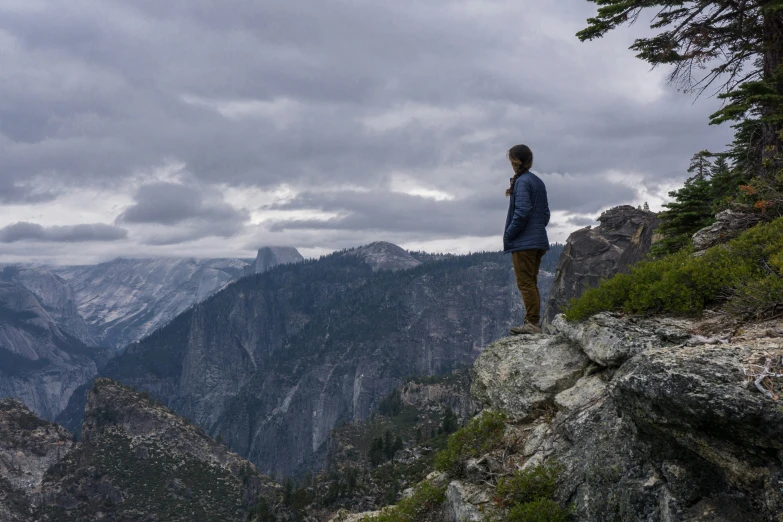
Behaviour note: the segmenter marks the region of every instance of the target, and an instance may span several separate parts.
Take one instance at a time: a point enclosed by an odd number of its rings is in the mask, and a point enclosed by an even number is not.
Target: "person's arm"
[[[529,219],[533,209],[533,205],[529,183],[521,177],[516,182],[514,188],[515,204],[514,213],[511,222],[505,232],[505,239],[512,242],[525,228]]]
[[[548,200],[547,203],[545,211],[546,218],[545,222],[545,226],[548,226],[551,217],[550,210],[548,204]]]

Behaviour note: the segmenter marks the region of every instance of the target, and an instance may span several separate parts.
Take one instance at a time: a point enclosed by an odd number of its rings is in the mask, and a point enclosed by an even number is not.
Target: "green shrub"
[[[396,505],[383,509],[378,515],[364,518],[364,522],[416,522],[426,520],[430,514],[434,512],[445,500],[445,488],[436,487],[427,481],[421,483],[416,487],[412,496],[402,500]]]
[[[732,301],[739,303],[744,297],[741,289],[759,285],[766,278],[771,278],[764,285],[781,276],[780,261],[783,250],[783,218],[770,223],[754,227],[726,245],[719,245],[710,249],[700,256],[694,256],[690,248],[654,261],[641,262],[628,274],[620,274],[602,282],[598,288],[588,290],[582,297],[571,301],[565,312],[566,318],[573,321],[582,320],[598,312],[610,310],[631,313],[668,313],[684,315],[698,314],[707,306],[726,301],[727,309],[732,310]],[[761,300],[761,305],[753,309],[762,314],[781,305],[780,293],[776,291],[755,293],[752,298]]]
[[[726,310],[733,315],[756,319],[771,317],[783,312],[783,277],[776,274],[771,274],[764,278],[746,283],[731,290],[730,298],[726,304]]]
[[[496,488],[497,500],[504,505],[509,506],[553,498],[557,480],[562,470],[562,466],[555,464],[547,464],[516,472],[510,477],[501,479]]]
[[[446,472],[455,476],[459,476],[463,474],[465,462],[470,458],[479,456],[497,447],[501,444],[505,428],[506,418],[503,413],[487,411],[471,419],[465,427],[457,431],[449,438],[447,447],[436,456],[435,464],[437,470]]]
[[[569,512],[551,499],[542,499],[537,501],[517,505],[510,510],[506,518],[506,522],[566,522],[569,516]]]

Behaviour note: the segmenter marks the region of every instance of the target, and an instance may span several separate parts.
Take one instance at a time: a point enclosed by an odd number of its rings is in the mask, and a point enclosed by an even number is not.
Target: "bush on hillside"
[[[573,321],[583,320],[596,313],[607,310],[641,314],[660,313],[691,315],[701,313],[707,306],[723,303],[727,311],[746,317],[766,318],[783,307],[783,218],[754,227],[726,245],[715,246],[700,256],[694,256],[690,247],[657,260],[639,263],[629,274],[618,274],[570,303],[565,312],[566,318]]]
[[[523,470],[519,470],[509,477],[501,478],[496,487],[497,500],[504,505],[509,506],[553,498],[558,478],[563,468],[559,464],[551,464],[541,465]]]
[[[445,501],[445,488],[439,488],[426,481],[416,486],[413,494],[409,497],[401,500],[397,505],[385,508],[378,515],[364,518],[363,522],[411,522],[428,520],[430,515]]]
[[[569,517],[569,512],[554,501],[550,499],[543,499],[536,501],[517,505],[510,510],[506,518],[506,522],[566,522]]]
[[[466,461],[470,458],[479,456],[500,446],[503,438],[506,422],[506,417],[503,413],[490,411],[486,411],[471,419],[465,427],[460,429],[449,438],[447,447],[436,456],[435,464],[437,470],[446,472],[454,476],[462,476]]]

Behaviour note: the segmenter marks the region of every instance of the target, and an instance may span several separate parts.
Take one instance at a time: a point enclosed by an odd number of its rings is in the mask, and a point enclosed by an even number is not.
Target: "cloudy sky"
[[[507,202],[503,194],[511,174],[504,152],[519,141],[530,145],[536,156],[535,169],[548,185],[553,213],[550,239],[561,241],[612,205],[650,203],[655,210],[665,201],[666,193],[684,180],[690,155],[704,148],[720,151],[731,138],[730,129],[706,125],[718,102],[708,97],[696,101],[666,84],[666,70],[651,70],[626,48],[645,27],[623,29],[598,42],[581,43],[573,36],[596,7],[582,0],[181,0],[0,0],[0,262],[90,263],[118,256],[250,257],[262,245],[296,246],[308,257],[381,239],[414,249],[460,252],[499,248]]]

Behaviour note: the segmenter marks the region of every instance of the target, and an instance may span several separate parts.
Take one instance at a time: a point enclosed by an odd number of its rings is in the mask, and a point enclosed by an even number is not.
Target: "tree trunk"
[[[759,173],[760,177],[769,179],[783,169],[783,10],[779,7],[772,7],[777,1],[766,1],[761,5],[766,4],[766,8],[763,14],[763,43],[764,47],[763,64],[763,78],[774,91],[776,96],[771,97],[768,102],[761,107],[762,125],[762,135],[759,145],[759,155],[761,162]]]

